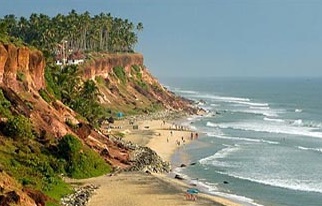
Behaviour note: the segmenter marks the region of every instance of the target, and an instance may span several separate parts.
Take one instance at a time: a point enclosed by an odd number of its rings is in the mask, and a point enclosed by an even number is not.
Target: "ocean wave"
[[[318,129],[322,128],[322,124],[321,122],[309,121],[305,120],[305,121],[301,119],[296,119],[298,120],[290,120],[289,123],[295,126],[302,127],[306,127]]]
[[[206,94],[204,95],[200,95],[197,97],[211,99],[213,100],[225,102],[248,102],[252,101],[248,98],[233,97],[221,96]]]
[[[215,165],[225,167],[229,166],[228,165],[228,164],[224,162],[217,161],[218,159],[222,159],[235,152],[239,150],[240,149],[238,145],[233,146],[229,146],[225,145],[228,146],[218,151],[214,154],[212,155],[199,160],[199,163],[203,165]],[[218,165],[219,164],[221,165]]]
[[[272,118],[264,117],[265,122],[266,121],[277,122],[282,123],[280,122],[285,122],[285,120]]]
[[[253,114],[260,115],[268,117],[277,117],[279,116],[277,111],[271,110],[263,110],[247,109],[235,109],[231,110],[232,112],[239,113],[244,113]]]
[[[211,127],[217,127],[217,124],[213,123],[208,121],[206,124],[206,126]]]
[[[272,144],[277,145],[275,144],[280,144],[279,142],[273,141],[262,139],[256,139],[241,137],[234,137],[230,136],[218,135],[213,134],[214,137],[221,139],[225,139],[237,141],[245,141],[249,142],[262,143]]]
[[[301,180],[285,178],[282,177],[278,178],[267,177],[263,176],[259,177],[247,177],[240,175],[227,172],[217,171],[217,173],[218,173],[232,177],[262,184],[277,187],[284,188],[292,190],[310,192],[315,192],[322,193],[322,183],[320,182],[314,181],[310,182],[309,180]]]
[[[266,106],[250,106],[249,109],[258,110],[270,110],[270,107]]]
[[[172,90],[178,93],[189,94],[198,94],[199,92],[191,90],[184,90],[180,88],[172,88],[168,86],[165,86],[167,89]]]
[[[267,103],[261,103],[253,102],[237,101],[230,101],[230,103],[235,103],[245,105],[256,107],[259,108],[257,107],[261,107],[261,109],[263,109],[268,108],[269,104]]]
[[[283,134],[287,134],[304,136],[308,136],[313,137],[322,138],[322,132],[317,132],[312,130],[312,128],[304,127],[299,127],[291,125],[283,124],[269,124],[258,122],[253,122],[248,122],[227,123],[220,123],[216,124],[216,127],[222,129],[231,129],[248,131],[263,132],[272,133]]]
[[[297,119],[299,120],[294,120],[292,124],[292,125],[299,126],[303,126],[303,122],[302,119]]]
[[[214,195],[229,199],[230,200],[235,201],[243,205],[252,206],[264,206],[257,203],[252,199],[244,196],[242,196],[235,194],[220,192],[218,188],[217,187],[218,184],[216,183],[209,182],[204,179],[194,178],[192,178],[187,175],[181,172],[184,170],[181,168],[174,168],[175,174],[178,174],[187,180],[188,180],[189,183],[192,184],[196,185],[196,188],[205,193],[207,193],[211,195]]]
[[[296,147],[301,150],[313,151],[322,153],[322,148],[309,148],[300,146]]]
[[[299,113],[302,112],[302,109],[295,109],[295,112]]]
[[[221,192],[210,192],[210,194],[216,195],[222,197],[235,201],[236,201],[240,203],[245,203],[241,205],[254,206],[265,206],[257,203],[252,199],[247,197],[234,194],[225,193]]]

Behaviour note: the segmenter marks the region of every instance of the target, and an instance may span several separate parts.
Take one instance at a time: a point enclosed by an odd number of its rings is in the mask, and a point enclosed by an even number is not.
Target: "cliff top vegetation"
[[[87,11],[80,14],[73,10],[66,15],[58,14],[53,17],[43,14],[32,13],[29,18],[23,17],[19,18],[12,14],[4,16],[4,18],[0,19],[0,40],[8,37],[9,36],[19,39],[28,44],[36,47],[46,53],[55,54],[61,48],[65,49],[67,53],[68,50],[77,51],[102,51],[111,53],[120,52],[133,52],[135,45],[138,41],[137,33],[143,29],[143,25],[140,21],[137,25],[127,19],[125,19],[114,17],[109,13],[102,13],[92,16]]]

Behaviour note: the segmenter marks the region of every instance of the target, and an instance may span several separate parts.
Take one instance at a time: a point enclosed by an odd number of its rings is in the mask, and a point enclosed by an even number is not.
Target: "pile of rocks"
[[[83,187],[76,188],[73,194],[67,196],[61,199],[61,205],[66,206],[86,206],[90,198],[93,194],[96,189],[98,189],[98,186],[92,185],[87,185]]]
[[[157,153],[148,147],[140,147],[140,146],[132,152],[130,157],[132,164],[133,162],[132,167],[131,167],[127,170],[132,171],[140,171],[158,173],[166,173],[170,172],[171,168],[169,163],[165,161],[162,160],[160,156],[157,155]]]
[[[133,143],[131,142],[124,141],[120,138],[110,136],[110,140],[111,139],[121,148],[125,148],[129,150],[130,150],[129,164],[132,166],[128,168],[127,167],[126,171],[141,171],[145,172],[162,173],[166,173],[170,172],[171,168],[169,162],[163,161],[161,157],[154,151],[148,147],[141,146]]]

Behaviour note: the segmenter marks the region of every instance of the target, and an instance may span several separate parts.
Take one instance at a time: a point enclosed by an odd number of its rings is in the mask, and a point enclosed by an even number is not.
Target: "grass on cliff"
[[[99,176],[111,172],[111,167],[95,152],[88,147],[83,145],[81,141],[72,135],[66,135],[59,141],[58,148],[59,154],[58,152],[59,157],[65,160],[67,164],[65,166],[65,170],[68,175],[73,178],[79,178],[77,179]]]
[[[38,134],[33,131],[33,126],[29,119],[21,115],[13,115],[10,110],[11,104],[4,96],[0,88],[0,117],[7,117],[6,121],[0,123],[0,169],[4,170],[8,174],[15,179],[24,187],[28,187],[42,192],[50,197],[50,205],[59,205],[60,198],[72,192],[70,186],[61,179],[61,173],[73,178],[85,178],[102,175],[110,172],[111,168],[99,155],[82,143],[78,138],[68,134],[59,141],[49,135],[43,134]],[[61,155],[66,153],[67,156]]]
[[[51,198],[49,199],[50,205],[59,205],[59,202],[62,197],[72,192],[71,187],[61,179],[61,173],[72,178],[86,178],[98,176],[109,173],[111,171],[111,167],[96,153],[88,147],[83,145],[79,139],[71,135],[67,135],[61,139],[57,145],[53,145],[46,147],[36,141],[30,139],[26,139],[19,141],[15,141],[9,137],[0,136],[0,168],[7,172],[11,176],[17,180],[23,187],[28,187],[42,192]]]
[[[0,136],[0,165],[3,170],[16,180],[24,187],[32,188],[42,192],[49,196],[53,205],[59,205],[60,198],[72,192],[71,188],[68,184],[63,181],[59,175],[60,171],[57,160],[50,155],[46,154],[43,150],[42,146],[38,143],[31,140],[27,140],[19,142],[12,139],[6,137]]]

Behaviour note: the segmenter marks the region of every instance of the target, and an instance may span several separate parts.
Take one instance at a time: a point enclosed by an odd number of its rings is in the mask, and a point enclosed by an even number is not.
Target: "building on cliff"
[[[57,54],[55,58],[55,61],[56,65],[61,65],[59,66],[66,65],[78,65],[84,63],[85,57],[80,51],[76,51],[78,52],[71,53],[67,58],[63,55],[61,54]]]

